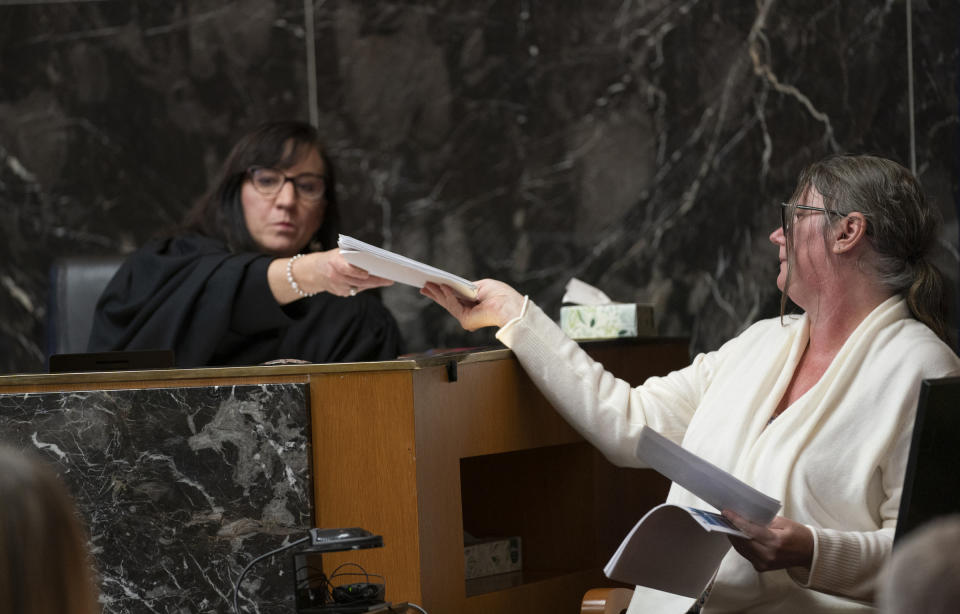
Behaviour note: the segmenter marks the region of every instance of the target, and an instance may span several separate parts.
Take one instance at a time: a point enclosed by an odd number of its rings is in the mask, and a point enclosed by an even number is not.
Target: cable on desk
[[[233,598],[233,604],[235,613],[240,614],[238,602],[238,596],[240,591],[242,580],[254,564],[270,556],[280,553],[310,540],[310,535],[259,556],[250,561],[243,570],[238,579],[234,585]]]

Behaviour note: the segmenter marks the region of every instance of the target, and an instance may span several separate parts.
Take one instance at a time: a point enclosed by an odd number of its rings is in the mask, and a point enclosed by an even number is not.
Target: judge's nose
[[[286,181],[275,197],[275,205],[286,207],[291,207],[295,205],[297,198],[296,189],[293,181]]]

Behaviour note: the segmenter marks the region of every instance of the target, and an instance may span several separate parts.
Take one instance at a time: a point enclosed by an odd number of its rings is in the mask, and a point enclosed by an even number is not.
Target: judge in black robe
[[[394,359],[403,350],[398,326],[375,292],[364,292],[391,283],[346,263],[336,249],[322,251],[321,245],[334,245],[338,220],[332,167],[319,144],[315,129],[298,121],[267,124],[240,140],[225,162],[218,185],[199,201],[176,234],[150,241],[127,259],[104,291],[98,303],[88,350],[173,349],[177,367],[251,365],[281,359],[297,359],[312,362],[350,362]]]
[[[372,291],[352,297],[341,297],[325,293],[280,306],[272,295],[267,282],[267,268],[272,258],[255,252],[231,253],[217,241],[197,234],[170,239],[152,241],[127,259],[101,296],[90,341],[90,351],[125,349],[173,349],[177,366],[184,367],[228,365],[251,365],[282,358],[306,360],[312,362],[350,362],[394,359],[400,352],[400,335],[395,320]]]

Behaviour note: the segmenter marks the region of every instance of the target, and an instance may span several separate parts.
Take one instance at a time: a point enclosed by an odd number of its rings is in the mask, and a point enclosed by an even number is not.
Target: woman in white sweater
[[[636,467],[635,438],[642,425],[651,427],[783,503],[781,514],[767,527],[755,525],[727,510],[723,513],[752,539],[735,539],[705,597],[704,612],[826,612],[871,610],[877,574],[890,554],[920,380],[960,374],[960,360],[945,342],[943,278],[927,257],[937,238],[937,221],[912,173],[892,161],[869,156],[831,156],[806,168],[789,203],[782,205],[783,224],[770,235],[781,262],[777,285],[804,313],[759,322],[715,351],[697,356],[689,367],[634,388],[606,372],[563,333],[536,305],[502,282],[481,280],[477,303],[464,303],[448,288],[429,283],[422,292],[448,309],[467,330],[498,325],[498,338],[512,349],[527,372],[565,418],[614,463]],[[684,612],[701,607],[687,599],[638,586],[629,613]],[[708,506],[680,487],[672,487],[667,501],[701,507]]]

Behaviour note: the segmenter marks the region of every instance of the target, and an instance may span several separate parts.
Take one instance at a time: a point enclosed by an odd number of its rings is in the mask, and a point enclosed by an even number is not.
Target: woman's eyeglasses
[[[273,197],[277,195],[288,181],[294,184],[297,195],[306,201],[316,203],[323,199],[325,192],[325,180],[322,175],[311,173],[304,173],[291,177],[276,169],[264,167],[250,167],[247,171],[247,175],[256,191],[266,197]]]
[[[786,234],[792,225],[796,218],[796,210],[800,210],[811,211],[833,215],[846,218],[846,214],[830,210],[820,207],[816,207],[798,204],[780,203],[781,226]],[[794,211],[788,215],[788,210],[792,207]]]

